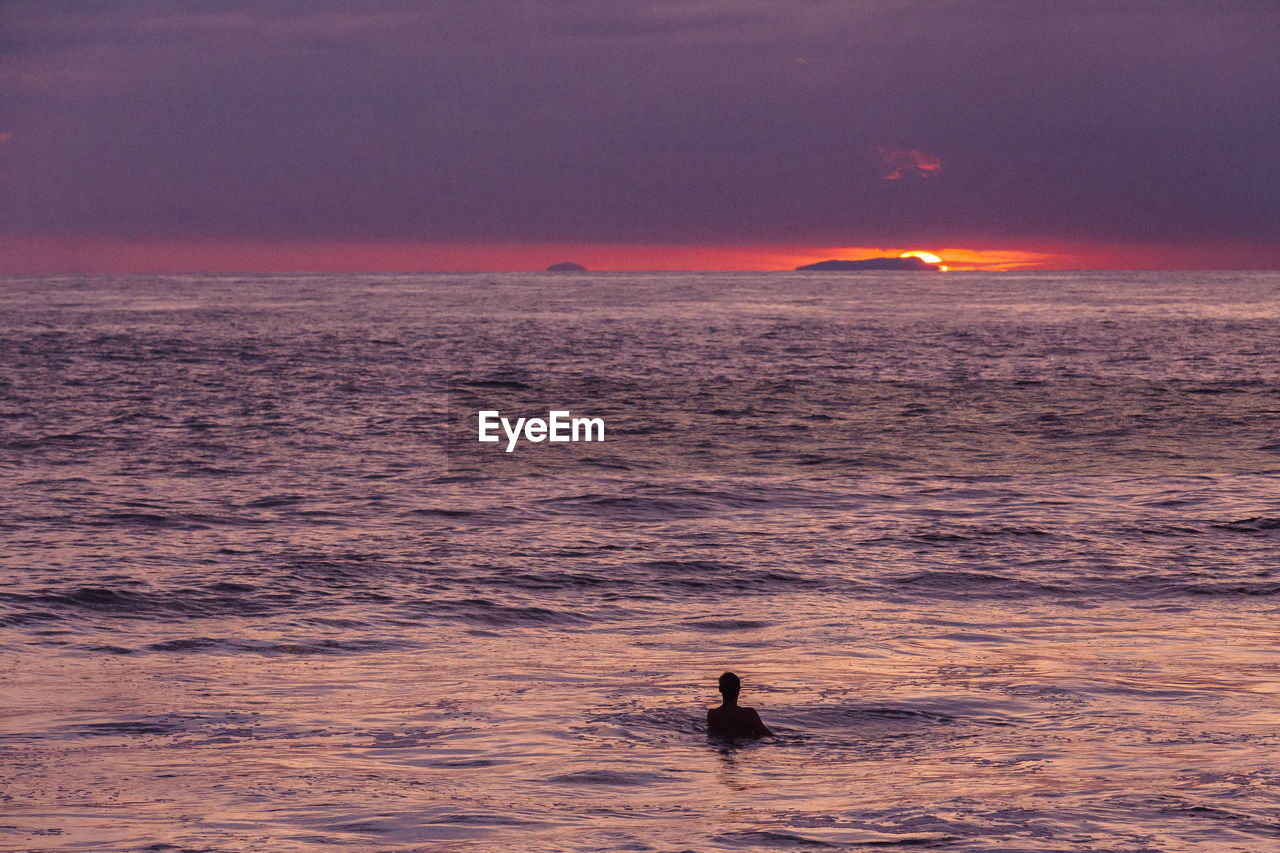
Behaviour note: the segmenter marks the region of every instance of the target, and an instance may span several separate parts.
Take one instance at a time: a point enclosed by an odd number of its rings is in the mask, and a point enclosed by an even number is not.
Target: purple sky
[[[944,0],[833,2],[818,0],[599,0],[351,2],[5,2],[0,5],[0,228],[10,238],[81,234],[140,241],[184,238],[511,243],[521,241],[658,244],[998,245],[1204,243],[1232,257],[1280,259],[1280,2],[1265,0]]]

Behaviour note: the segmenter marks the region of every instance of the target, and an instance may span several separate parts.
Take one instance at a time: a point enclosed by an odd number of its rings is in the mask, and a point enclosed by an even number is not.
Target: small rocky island
[[[916,256],[905,257],[883,257],[858,260],[829,260],[796,267],[799,271],[841,271],[864,270],[919,271],[939,271],[939,266]]]
[[[587,271],[584,266],[570,262],[562,262],[553,264],[546,269],[550,272],[583,272]]]

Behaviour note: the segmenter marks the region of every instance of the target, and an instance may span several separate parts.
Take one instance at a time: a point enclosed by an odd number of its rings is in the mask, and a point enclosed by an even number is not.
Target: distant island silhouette
[[[930,263],[917,256],[883,257],[858,260],[829,260],[796,267],[800,271],[896,270],[897,271],[938,271],[938,265]]]
[[[584,266],[570,262],[556,263],[548,267],[546,271],[555,272],[583,272],[587,271]]]

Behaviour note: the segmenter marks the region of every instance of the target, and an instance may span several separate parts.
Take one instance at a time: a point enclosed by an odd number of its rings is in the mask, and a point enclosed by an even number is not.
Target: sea
[[[1280,272],[665,273],[5,277],[0,280],[0,849],[19,851],[1128,851],[1280,850]],[[530,420],[558,410],[601,420],[602,442],[479,442],[479,412]],[[775,736],[744,742],[708,736],[704,719],[728,670]]]

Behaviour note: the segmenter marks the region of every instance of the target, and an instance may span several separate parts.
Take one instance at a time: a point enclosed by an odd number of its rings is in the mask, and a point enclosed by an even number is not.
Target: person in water
[[[741,679],[733,672],[726,672],[719,677],[719,690],[723,697],[723,705],[707,711],[707,725],[709,733],[729,737],[748,737],[757,738],[775,734],[764,725],[758,713],[753,708],[738,706],[737,701],[741,688]]]

